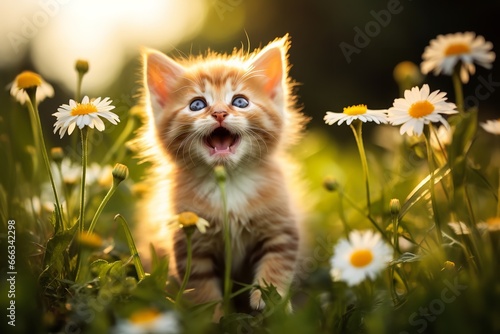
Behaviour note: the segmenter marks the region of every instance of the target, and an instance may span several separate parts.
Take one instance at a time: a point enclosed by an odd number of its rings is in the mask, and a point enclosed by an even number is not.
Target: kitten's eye
[[[207,104],[203,99],[197,98],[190,103],[189,107],[191,111],[198,111],[207,107]]]
[[[244,97],[240,96],[236,96],[238,97],[233,98],[232,103],[233,106],[240,108],[244,108],[248,107],[249,103],[248,99]]]

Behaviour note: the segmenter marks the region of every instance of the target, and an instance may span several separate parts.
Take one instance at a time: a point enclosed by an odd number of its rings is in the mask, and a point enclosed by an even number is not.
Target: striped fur
[[[196,303],[222,300],[221,290],[224,256],[222,230],[223,214],[221,196],[213,172],[215,165],[225,165],[227,176],[226,187],[232,236],[233,272],[234,276],[251,267],[249,282],[262,285],[266,282],[275,285],[280,294],[285,295],[295,273],[300,241],[298,204],[293,196],[299,192],[291,189],[294,181],[295,168],[286,157],[286,149],[299,138],[305,119],[297,108],[292,83],[288,76],[287,54],[289,46],[288,35],[249,55],[239,50],[230,55],[209,54],[203,57],[174,60],[154,50],[145,50],[143,54],[144,64],[145,109],[148,121],[139,139],[140,149],[153,164],[149,194],[143,203],[137,235],[142,259],[148,260],[148,245],[151,241],[159,254],[169,255],[171,275],[181,280],[185,271],[187,253],[184,232],[178,229],[169,230],[165,223],[171,215],[190,210],[211,223],[206,235],[196,231],[193,237],[193,263],[186,296]],[[212,141],[215,128],[223,126],[234,136],[229,153],[213,153],[216,146]],[[264,306],[258,289],[250,295],[250,307],[261,310]],[[195,98],[201,98],[208,105],[200,111],[191,111],[188,106]],[[248,107],[242,108],[232,105],[233,98],[244,96],[250,103]]]

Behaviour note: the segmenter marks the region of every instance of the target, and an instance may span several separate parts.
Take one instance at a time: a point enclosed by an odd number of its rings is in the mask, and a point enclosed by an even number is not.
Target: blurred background
[[[83,58],[90,61],[90,71],[84,80],[83,93],[95,96],[110,96],[121,104],[132,106],[136,97],[140,65],[138,59],[141,46],[156,48],[172,56],[203,53],[208,49],[221,52],[230,52],[235,46],[251,50],[289,32],[292,40],[290,55],[292,77],[301,84],[298,91],[306,114],[312,117],[311,126],[321,128],[340,138],[351,131],[346,126],[329,128],[321,121],[325,111],[341,111],[344,106],[363,103],[374,109],[390,107],[399,90],[392,78],[393,67],[400,61],[409,60],[419,64],[425,46],[439,34],[469,31],[482,35],[496,47],[500,44],[500,37],[493,29],[500,13],[500,2],[496,0],[467,1],[351,0],[328,1],[266,0],[87,0],[1,0],[0,8],[0,87],[6,87],[21,70],[31,69],[40,73],[56,88],[56,97],[43,103],[43,108],[49,114],[74,95],[76,76],[73,66],[76,59]],[[478,87],[486,81],[500,82],[498,66],[494,65],[493,72],[478,67],[478,72],[464,88],[471,104],[481,103],[481,118],[496,118],[500,84],[481,90],[488,98],[475,99]],[[435,77],[430,75],[426,80],[432,88],[447,91],[453,100],[450,77]],[[0,96],[2,114],[12,101],[6,89]]]

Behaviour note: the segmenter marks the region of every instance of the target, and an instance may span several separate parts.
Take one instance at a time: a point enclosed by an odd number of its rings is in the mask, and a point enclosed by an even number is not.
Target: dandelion
[[[490,133],[495,135],[499,135],[500,133],[500,119],[496,119],[498,120],[489,120],[484,123],[480,123],[481,127],[486,131]]]
[[[493,44],[484,40],[484,36],[476,36],[474,32],[454,33],[454,34],[438,35],[436,39],[431,40],[430,44],[426,47],[422,56],[423,60],[421,67],[422,72],[426,74],[432,71],[436,75],[442,73],[446,75],[452,75],[457,64],[461,63],[459,71],[461,81],[466,84],[469,80],[469,74],[475,74],[475,63],[485,68],[490,69],[495,58],[495,53],[491,51]]]
[[[430,93],[430,89],[428,85],[424,84],[421,89],[414,87],[410,90],[404,91],[404,98],[395,99],[392,107],[388,111],[389,122],[393,125],[402,125],[400,129],[400,134],[406,133],[411,136],[415,134],[418,136],[422,134],[424,125],[433,122],[441,122],[445,127],[449,129],[448,123],[441,114],[454,114],[458,112],[454,103],[444,102],[447,100],[445,92],[441,92],[437,90]]]
[[[370,230],[364,231],[353,231],[349,233],[349,240],[345,239],[340,240],[334,249],[334,255],[331,260],[332,274],[344,281],[350,286],[357,285],[367,278],[374,279],[379,275],[382,270],[386,268],[388,263],[392,260],[393,254],[392,248],[381,239],[381,235],[377,234]]]
[[[18,101],[24,105],[29,98],[27,91],[25,90],[36,87],[36,100],[38,103],[43,101],[46,97],[53,97],[54,93],[54,89],[49,83],[45,82],[41,76],[36,73],[29,71],[24,71],[18,75],[10,85],[10,94]]]
[[[355,120],[359,120],[363,122],[374,122],[378,124],[384,123],[383,124],[387,123],[386,110],[369,110],[366,105],[362,104],[343,108],[343,113],[327,112],[324,118],[326,124],[331,125],[336,124],[341,125],[345,121],[348,126]]]
[[[122,334],[175,334],[181,332],[179,320],[177,314],[171,311],[169,312],[160,312],[155,309],[143,309],[145,310],[140,310],[133,313],[126,319],[119,319],[115,327],[111,331],[111,333]]]
[[[106,128],[100,117],[103,117],[115,125],[119,122],[119,117],[109,110],[116,108],[111,105],[111,100],[107,97],[101,100],[100,97],[94,100],[90,101],[89,97],[85,96],[80,104],[72,99],[71,98],[69,104],[64,104],[58,108],[58,112],[53,114],[57,119],[54,125],[54,133],[56,133],[58,129],[61,139],[67,131],[70,136],[77,125],[81,130],[86,126],[102,131]]]

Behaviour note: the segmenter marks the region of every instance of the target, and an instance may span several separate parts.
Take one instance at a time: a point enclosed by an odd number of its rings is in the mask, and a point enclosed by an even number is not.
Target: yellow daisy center
[[[446,48],[445,53],[444,51],[445,56],[450,56],[468,53],[470,53],[470,49],[469,45],[462,43],[454,43],[456,44],[451,44]]]
[[[195,213],[191,212],[183,212],[178,215],[178,219],[179,223],[180,224],[185,227],[188,226],[196,225],[197,221],[198,223],[199,218]]]
[[[32,87],[37,87],[41,85],[42,84],[42,80],[41,76],[33,72],[29,71],[24,71],[16,77],[16,82],[17,86],[21,89],[26,89]]]
[[[82,104],[78,103],[76,107],[74,107],[71,111],[71,115],[73,116],[84,115],[94,113],[98,111],[97,107],[91,103]]]
[[[350,259],[350,263],[355,267],[364,267],[372,262],[373,258],[373,254],[371,250],[365,249],[361,249],[354,251],[351,255]]]
[[[365,114],[367,110],[367,106],[363,104],[359,104],[361,105],[356,105],[344,108],[342,113],[353,116],[356,115]]]
[[[147,310],[143,310],[133,313],[129,318],[129,320],[133,323],[138,324],[142,324],[150,322],[154,320],[159,317],[160,314],[157,310],[153,309],[145,309]]]
[[[434,111],[435,108],[433,104],[426,100],[422,100],[424,101],[419,101],[412,104],[409,109],[409,115],[413,117],[414,118],[418,118],[426,116],[430,114]]]

